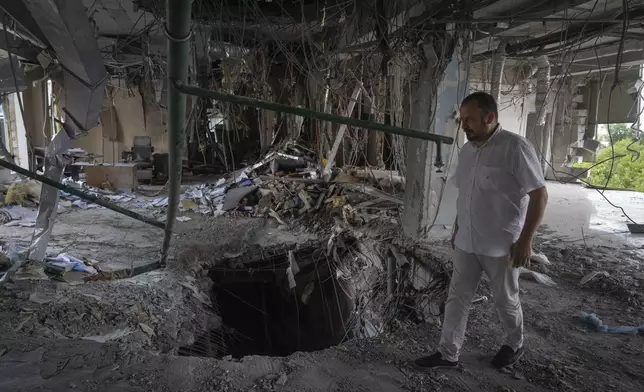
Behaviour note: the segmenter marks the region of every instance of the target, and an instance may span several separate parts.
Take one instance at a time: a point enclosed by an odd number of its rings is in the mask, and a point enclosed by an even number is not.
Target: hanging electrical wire
[[[622,158],[624,156],[615,156],[612,140],[612,136],[609,129],[609,136],[612,154],[610,158],[606,161],[611,163],[611,168],[606,183],[602,189],[592,187],[612,206],[620,210],[627,219],[633,223],[637,223],[628,215],[622,207],[615,204],[605,195],[605,191],[612,176],[614,163],[616,159]],[[556,180],[561,183],[568,183],[577,180],[590,186],[587,181],[581,180],[581,176],[589,171],[577,175],[567,181],[563,181],[557,177],[557,173],[562,173],[555,169],[553,165],[543,152],[538,145],[535,145],[538,153],[551,170]],[[578,53],[578,50],[574,50],[572,55],[562,75],[568,75],[570,68],[574,65],[574,60]],[[588,24],[586,22],[581,28],[581,32],[577,38],[577,45],[581,46],[585,41],[582,33]],[[622,25],[628,27],[628,8],[624,1],[622,15],[626,22]],[[596,0],[592,8],[586,21],[591,18],[600,0]],[[554,85],[556,78],[551,78],[548,88],[548,94]],[[560,93],[562,85],[559,85],[553,100],[553,105]],[[541,113],[549,102],[544,101],[543,105],[537,109],[537,113]],[[612,99],[612,91],[616,88],[612,86],[608,106],[608,110],[610,110]],[[525,134],[527,138],[536,128],[536,122],[530,131]],[[616,63],[616,69],[621,69],[621,63]],[[622,34],[621,42],[625,39],[625,34]],[[600,165],[595,163],[591,168]],[[619,45],[623,48],[623,44]]]

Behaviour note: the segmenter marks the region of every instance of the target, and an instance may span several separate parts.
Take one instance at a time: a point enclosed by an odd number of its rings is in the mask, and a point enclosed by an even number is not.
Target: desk
[[[109,182],[118,189],[123,190],[134,190],[138,187],[137,168],[137,163],[118,163],[96,164],[92,164],[84,162],[73,163],[73,166],[80,166],[85,172],[85,182],[91,186],[101,188],[105,182]]]

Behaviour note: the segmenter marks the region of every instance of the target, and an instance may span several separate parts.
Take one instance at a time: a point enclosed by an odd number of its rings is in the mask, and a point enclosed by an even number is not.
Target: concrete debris
[[[143,332],[150,336],[152,336],[156,335],[153,329],[147,324],[143,323],[139,323],[139,326]]]
[[[8,205],[0,210],[5,215],[9,218],[7,223],[3,224],[8,227],[18,226],[27,227],[34,227],[36,221],[37,211],[36,209],[24,207],[20,205]]]
[[[255,164],[231,173],[220,179],[214,184],[201,184],[190,187],[183,193],[180,210],[190,210],[207,215],[218,216],[228,212],[246,212],[253,216],[272,217],[282,226],[295,219],[300,219],[315,215],[319,218],[329,218],[316,221],[319,227],[324,221],[333,226],[335,218],[342,218],[345,224],[357,226],[367,225],[377,219],[395,223],[402,200],[398,195],[403,193],[401,177],[392,172],[379,171],[375,176],[368,175],[369,171],[365,169],[344,171],[337,168],[328,182],[320,179],[322,167],[314,153],[296,144],[290,142],[269,153]],[[381,182],[385,178],[394,178],[387,181]]]
[[[46,304],[55,300],[55,298],[50,295],[38,292],[35,292],[30,294],[29,299],[31,301],[38,304],[43,305],[41,304]]]
[[[542,273],[541,273],[522,267],[520,269],[520,277],[526,278],[534,280],[539,283],[548,286],[553,287],[557,285],[550,277]]]
[[[472,300],[472,304],[482,303],[485,302],[486,302],[490,299],[486,296],[478,296]]]
[[[288,253],[289,266],[286,271],[287,276],[289,284],[289,288],[292,289],[296,287],[296,283],[295,276],[299,273],[300,269],[295,257],[294,253],[291,249]]]
[[[342,219],[346,225],[361,226],[369,225],[376,221],[392,225],[397,223],[398,210],[402,204],[403,180],[396,172],[364,169],[334,169],[328,182],[321,179],[322,164],[315,153],[293,142],[288,142],[268,153],[256,163],[228,174],[215,182],[189,186],[182,194],[178,206],[180,211],[212,216],[241,211],[253,216],[270,217],[285,226],[289,221],[316,216],[319,228],[332,226],[337,218]],[[155,210],[154,214],[160,214],[168,207],[168,196],[147,196],[138,192],[114,190],[109,187],[90,187],[86,182],[69,177],[62,180],[65,185],[77,188],[88,194],[131,208]],[[35,227],[35,218],[40,190],[33,187],[39,183],[18,180],[12,186],[10,201],[16,199],[18,189],[23,196],[19,205],[5,207],[0,214],[0,222],[12,226]],[[60,192],[59,210],[103,208],[65,192]],[[17,213],[16,207],[25,209]]]
[[[257,381],[257,383],[249,390],[254,391],[277,391],[276,387],[281,387],[285,386],[288,381],[288,376],[283,373],[281,374],[270,374]]]
[[[109,341],[118,340],[129,335],[133,333],[132,329],[126,328],[121,329],[117,329],[105,334],[82,337],[81,339],[94,341],[100,343],[105,343]]]
[[[530,257],[530,261],[531,261],[537,264],[546,265],[546,266],[551,265],[551,263],[547,257],[547,256],[542,253],[533,252]]]
[[[584,285],[593,279],[598,276],[603,276],[607,277],[611,275],[606,271],[594,271],[584,276],[580,281],[580,285]]]
[[[280,385],[282,386],[286,384],[288,380],[288,376],[285,374],[281,374],[277,380],[276,383],[276,385]]]

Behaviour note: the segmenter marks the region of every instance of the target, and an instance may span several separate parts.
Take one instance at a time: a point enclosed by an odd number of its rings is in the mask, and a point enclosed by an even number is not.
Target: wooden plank
[[[344,137],[345,132],[347,128],[347,124],[342,124],[339,129],[337,133],[335,141],[329,153],[327,158],[327,162],[325,167],[323,173],[327,180],[334,165],[336,156],[340,145]],[[360,96],[361,92],[360,84],[357,84],[352,94],[351,99],[348,104],[345,110],[344,117],[349,117],[352,115],[355,105],[357,101]]]

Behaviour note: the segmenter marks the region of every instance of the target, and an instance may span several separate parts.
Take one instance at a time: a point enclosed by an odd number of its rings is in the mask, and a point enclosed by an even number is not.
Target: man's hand
[[[517,242],[512,245],[511,252],[511,259],[513,268],[528,267],[530,264],[530,257],[532,253],[532,242],[520,238]]]
[[[524,226],[517,242],[511,246],[511,260],[514,268],[518,268],[524,266],[529,266],[530,262],[530,258],[532,251],[532,240],[541,221],[547,202],[548,196],[546,188],[544,187],[536,189],[528,193],[529,199]]]

